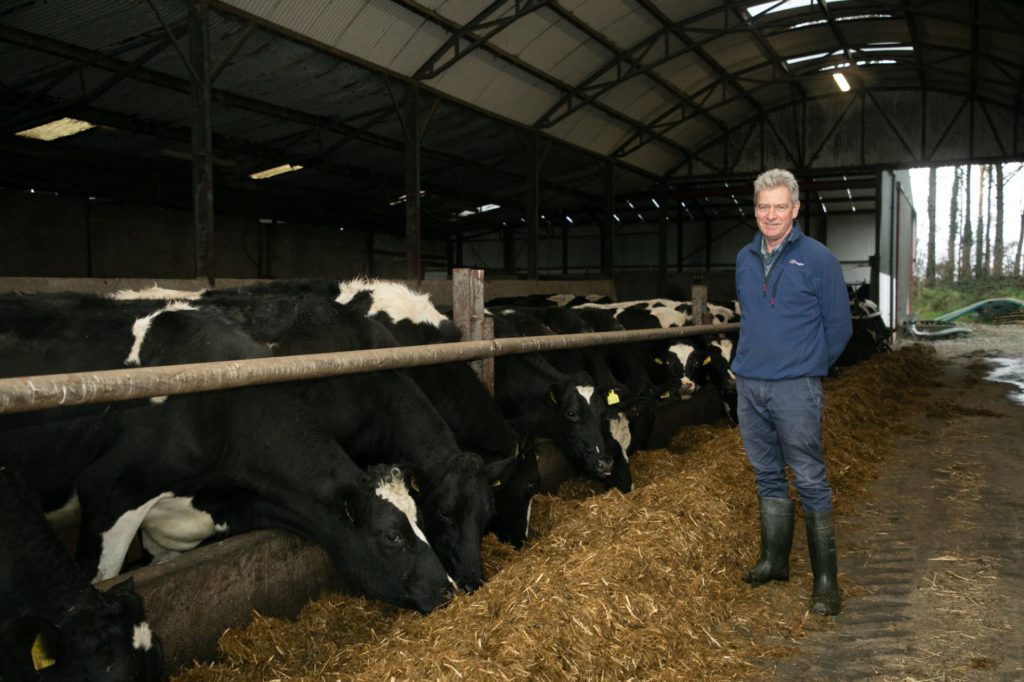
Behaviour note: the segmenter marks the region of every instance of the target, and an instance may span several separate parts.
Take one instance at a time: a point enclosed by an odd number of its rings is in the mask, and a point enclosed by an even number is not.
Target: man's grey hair
[[[794,175],[788,170],[775,168],[763,172],[754,180],[754,199],[756,204],[758,195],[761,191],[786,186],[790,191],[793,203],[799,202],[799,189],[797,181]]]

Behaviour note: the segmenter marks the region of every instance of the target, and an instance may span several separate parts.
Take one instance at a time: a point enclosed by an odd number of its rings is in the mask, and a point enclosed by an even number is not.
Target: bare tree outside
[[[929,168],[927,212],[929,222],[927,248],[926,269],[926,280],[929,285],[934,284],[936,277],[936,264],[935,260],[936,252],[936,232],[937,228],[936,223],[936,167]]]
[[[958,226],[960,221],[959,206],[959,200],[962,182],[962,170],[960,166],[956,166],[954,170],[954,181],[950,204],[950,225],[947,246],[947,256],[945,266],[944,279],[950,282],[954,281],[956,276]]]

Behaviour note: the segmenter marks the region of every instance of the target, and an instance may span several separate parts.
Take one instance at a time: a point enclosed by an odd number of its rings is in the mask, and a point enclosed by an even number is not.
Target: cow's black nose
[[[597,469],[598,473],[604,476],[610,475],[612,471],[614,463],[612,459],[606,459],[602,458],[597,461]]]

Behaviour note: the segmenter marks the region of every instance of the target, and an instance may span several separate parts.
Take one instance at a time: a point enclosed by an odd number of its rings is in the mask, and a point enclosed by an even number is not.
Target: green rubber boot
[[[793,539],[794,521],[794,502],[788,499],[761,497],[760,502],[761,552],[759,562],[742,578],[746,582],[755,587],[772,580],[786,581],[789,577],[789,557]]]
[[[835,543],[834,523],[832,510],[824,512],[805,512],[805,519],[809,551],[814,578],[811,605],[811,612],[825,616],[831,616],[839,613],[841,605],[837,576],[837,557]]]

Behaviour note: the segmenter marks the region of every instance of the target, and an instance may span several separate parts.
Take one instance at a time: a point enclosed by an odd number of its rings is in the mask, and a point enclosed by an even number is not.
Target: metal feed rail
[[[137,399],[309,379],[452,362],[461,362],[506,355],[675,338],[738,330],[739,323],[731,323],[653,329],[512,338],[251,359],[18,377],[0,379],[0,413],[25,412],[58,407]]]

